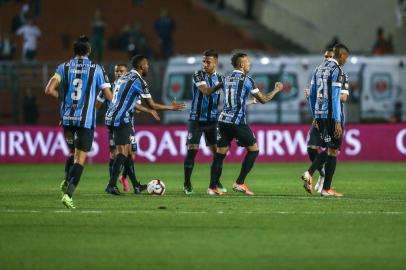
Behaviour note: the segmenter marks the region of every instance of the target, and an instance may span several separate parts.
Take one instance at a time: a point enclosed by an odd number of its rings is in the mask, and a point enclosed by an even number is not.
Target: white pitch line
[[[406,212],[396,211],[347,211],[337,212],[315,211],[240,211],[242,212],[234,211],[212,211],[214,212],[206,211],[174,211],[166,209],[137,210],[116,210],[118,211],[110,210],[43,210],[15,209],[0,209],[0,214],[15,213],[27,214],[34,213],[70,213],[93,214],[113,214],[117,213],[122,214],[174,214],[172,213],[181,214],[220,214],[218,215],[227,214],[243,214],[274,215],[402,215]]]
[[[226,198],[249,200],[254,200],[257,198],[280,199],[293,200],[332,200],[336,199],[338,201],[344,200],[374,202],[380,201],[397,202],[402,202],[406,203],[406,200],[402,199],[380,198],[369,198],[347,197],[347,196],[340,198],[326,198],[319,195],[305,195],[301,196],[293,195],[289,196],[277,195],[268,194],[270,195],[260,194],[256,194],[255,196],[235,195],[236,194],[231,195],[219,196],[215,197],[207,195],[203,193],[199,194],[197,192],[196,196],[186,196],[182,194],[166,194],[162,196],[152,196],[147,194],[135,195],[131,194],[127,194],[120,196],[113,197],[107,194],[88,193],[86,194],[81,194],[81,196],[88,197],[96,197],[107,196],[118,199],[123,198],[154,198],[159,199],[167,197],[186,198],[189,200],[192,199],[204,199],[208,198],[215,199],[228,199]]]
[[[101,210],[80,210],[81,213],[85,213],[96,214],[101,214],[104,212]]]
[[[6,209],[8,210],[3,210],[0,212],[9,213],[38,213],[41,211],[37,210],[24,210],[10,209]]]

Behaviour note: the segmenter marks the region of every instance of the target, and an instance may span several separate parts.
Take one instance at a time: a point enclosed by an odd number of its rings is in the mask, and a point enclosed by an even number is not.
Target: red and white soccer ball
[[[163,195],[165,192],[166,188],[164,182],[158,179],[152,179],[147,185],[147,192],[152,195]]]

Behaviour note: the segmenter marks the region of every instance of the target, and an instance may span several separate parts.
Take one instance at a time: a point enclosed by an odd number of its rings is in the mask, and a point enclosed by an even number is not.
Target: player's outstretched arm
[[[159,115],[156,111],[157,110],[154,110],[147,108],[142,105],[137,103],[135,106],[136,113],[137,112],[143,112],[151,114],[158,122],[160,120],[160,116]]]
[[[203,94],[208,95],[209,95],[217,91],[223,87],[223,83],[221,82],[222,83],[218,83],[215,87],[211,87],[213,88],[207,86],[207,84],[202,84],[198,86],[199,92],[200,90]]]
[[[335,122],[335,133],[334,131],[335,138],[339,138],[342,134],[341,117],[341,113],[340,94],[341,86],[335,86],[333,82],[332,91],[332,107],[333,115],[332,115]]]
[[[49,81],[46,86],[45,90],[45,94],[48,95],[52,96],[56,98],[59,98],[59,92],[57,89],[60,83],[60,80],[55,76],[53,76]]]
[[[151,109],[156,110],[166,110],[181,111],[185,109],[185,103],[177,103],[176,100],[173,101],[171,105],[165,105],[157,103],[151,98],[145,98],[146,103]]]
[[[283,88],[283,84],[280,82],[276,82],[275,85],[274,89],[266,95],[264,95],[260,92],[257,92],[253,94],[256,99],[262,104],[266,103],[272,100],[276,94],[280,92]]]
[[[97,111],[98,110],[102,107],[103,103],[102,101],[101,103],[98,99],[96,102],[95,108],[96,106]]]
[[[252,98],[247,101],[247,105],[252,105],[257,103],[257,102],[256,98]]]

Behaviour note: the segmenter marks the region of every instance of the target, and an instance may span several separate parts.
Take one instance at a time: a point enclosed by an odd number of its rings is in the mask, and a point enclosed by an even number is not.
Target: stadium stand
[[[162,0],[146,1],[139,5],[133,5],[132,1],[122,1],[118,4],[113,6],[108,2],[94,0],[84,1],[75,0],[62,3],[57,1],[43,0],[41,4],[41,15],[36,20],[42,32],[42,37],[39,41],[38,61],[59,61],[71,55],[70,48],[64,49],[62,43],[62,39],[68,37],[72,40],[77,36],[84,33],[90,35],[91,31],[91,21],[97,5],[107,25],[106,30],[106,39],[119,34],[124,24],[140,23],[154,52],[158,52],[158,41],[152,25],[161,12],[156,6],[165,7],[175,21],[189,22],[176,24],[176,30],[174,34],[175,52],[183,54],[195,53],[197,51],[202,51],[208,47],[213,46],[220,52],[228,52],[235,48],[242,48],[265,49],[264,45],[251,36],[247,38],[243,30],[220,20],[208,10],[189,0],[166,1]],[[3,29],[10,29],[12,18],[20,11],[20,4],[13,2],[4,3],[0,11],[0,23]],[[117,51],[105,50],[105,60],[110,61],[120,59],[126,59],[128,53]],[[74,19],[64,16],[61,12],[61,8],[66,12],[73,11]],[[18,54],[21,50],[21,42],[18,42]]]
[[[305,48],[312,53],[317,53],[324,49],[327,42],[337,34],[329,29],[335,29],[337,22],[340,26],[340,33],[339,37],[341,41],[346,43],[354,52],[366,53],[370,53],[375,37],[375,32],[378,27],[383,27],[387,33],[392,33],[395,44],[395,53],[406,53],[406,27],[397,25],[396,18],[397,0],[389,0],[385,1],[377,0],[368,1],[368,9],[364,1],[338,0],[325,1],[321,0],[312,0],[308,1],[294,0],[287,1],[281,0],[273,0],[271,1],[259,1],[260,8],[254,8],[254,18],[264,26],[280,34]],[[225,5],[227,9],[233,9],[241,13],[245,10],[244,0],[226,0]],[[342,10],[342,6],[346,9],[345,16],[345,20],[342,20],[343,14],[329,11]],[[315,10],[314,6],[320,7]],[[324,9],[324,13],[319,11]],[[358,36],[353,34],[358,32]],[[363,38],[359,38],[361,34]]]

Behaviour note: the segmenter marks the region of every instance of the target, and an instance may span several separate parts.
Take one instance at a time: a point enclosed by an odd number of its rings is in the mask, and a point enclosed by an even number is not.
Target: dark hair
[[[334,54],[338,56],[339,55],[341,51],[345,50],[348,54],[350,53],[349,49],[343,44],[336,44],[333,49],[334,50]]]
[[[89,39],[87,36],[83,35],[82,35],[74,42],[73,46],[73,50],[75,55],[84,56],[90,52],[90,48],[91,48]]]
[[[211,49],[207,49],[209,50],[205,50],[203,53],[204,56],[209,57],[213,57],[217,59],[218,59],[218,54],[215,50]]]
[[[131,61],[132,65],[133,68],[137,68],[141,66],[141,62],[145,59],[146,59],[148,58],[144,55],[134,55],[136,56],[132,57]]]
[[[240,65],[241,58],[246,57],[247,55],[246,53],[238,52],[239,53],[235,53],[231,58],[231,63],[234,68],[238,68]]]
[[[328,47],[326,50],[326,51],[333,52],[334,52],[334,48],[332,47]]]
[[[127,70],[128,68],[127,64],[123,63],[119,63],[114,66],[116,67],[117,66],[121,66],[126,68]]]

